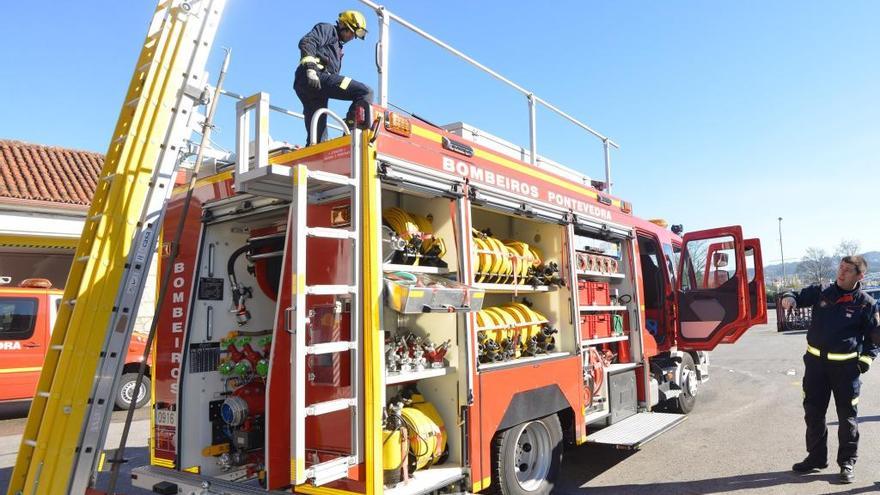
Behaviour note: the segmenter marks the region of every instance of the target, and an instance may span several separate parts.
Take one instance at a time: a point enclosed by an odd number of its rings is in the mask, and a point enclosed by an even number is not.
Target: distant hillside
[[[880,251],[871,251],[863,254],[865,256],[869,266],[869,274],[875,274],[880,272]],[[782,263],[770,265],[764,265],[764,273],[765,279],[770,279],[781,276],[782,270]],[[799,262],[795,261],[785,263],[785,272],[787,276],[791,275],[797,272]]]

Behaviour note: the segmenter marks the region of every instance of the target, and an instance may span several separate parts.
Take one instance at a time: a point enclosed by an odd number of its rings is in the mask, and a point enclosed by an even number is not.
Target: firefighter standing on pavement
[[[307,145],[312,143],[311,128],[312,117],[317,110],[327,107],[329,98],[352,101],[346,120],[351,128],[354,118],[353,111],[361,102],[372,103],[372,90],[367,85],[340,74],[343,55],[343,45],[356,37],[363,40],[367,33],[365,16],[357,11],[349,10],[340,13],[336,25],[328,23],[318,23],[299,42],[301,58],[295,73],[294,90],[302,103],[307,136]],[[322,142],[326,137],[326,115],[319,118],[315,142]]]
[[[805,288],[798,293],[787,293],[780,302],[785,310],[796,306],[812,307],[812,320],[807,335],[807,351],[804,356],[805,368],[803,383],[807,456],[804,460],[793,465],[793,471],[804,473],[827,467],[827,430],[825,418],[830,398],[833,393],[839,422],[837,463],[840,467],[840,482],[853,483],[858,443],[857,407],[861,383],[859,375],[867,371],[880,350],[870,337],[878,326],[878,317],[874,300],[861,290],[861,281],[868,268],[863,256],[846,256],[841,260],[835,282],[828,286],[815,285]]]

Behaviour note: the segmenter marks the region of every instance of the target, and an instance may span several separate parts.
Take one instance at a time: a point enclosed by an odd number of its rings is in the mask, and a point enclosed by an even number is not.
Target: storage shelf
[[[555,353],[544,354],[536,356],[525,357],[494,363],[481,363],[477,366],[479,371],[483,371],[487,370],[536,362],[568,355],[570,354],[566,352],[553,352]]]
[[[595,277],[610,278],[621,279],[625,278],[625,274],[619,273],[612,273],[593,271],[577,271],[577,276],[591,277]]]
[[[606,373],[609,374],[635,369],[638,365],[638,363],[616,363],[605,367]]]
[[[447,366],[443,368],[428,368],[424,370],[390,374],[386,374],[385,385],[391,385],[409,382],[448,375],[455,372],[455,368]]]
[[[414,273],[443,274],[448,274],[449,272],[448,268],[443,268],[427,266],[409,265],[385,263],[383,266],[383,271],[387,272],[400,271]]]
[[[543,285],[539,286],[506,284],[484,283],[474,283],[473,288],[482,289],[489,293],[526,293],[547,292],[550,290],[549,286]]]
[[[626,311],[628,307],[624,306],[620,306],[602,305],[600,306],[579,306],[579,311]]]
[[[618,342],[628,340],[629,336],[627,335],[620,336],[616,336],[594,339],[586,339],[581,342],[582,346],[588,346],[601,344],[605,343]]]

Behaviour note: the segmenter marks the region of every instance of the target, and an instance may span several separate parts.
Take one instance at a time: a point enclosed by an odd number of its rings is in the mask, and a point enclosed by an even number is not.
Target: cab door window
[[[0,298],[0,340],[22,340],[31,338],[34,333],[37,317],[37,300],[33,298]]]

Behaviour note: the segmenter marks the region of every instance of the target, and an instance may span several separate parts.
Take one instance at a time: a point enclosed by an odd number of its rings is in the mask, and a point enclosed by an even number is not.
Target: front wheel
[[[495,491],[504,495],[546,495],[552,492],[562,462],[562,432],[558,416],[554,414],[544,418],[523,423],[500,433],[496,438],[493,446]]]
[[[118,409],[124,410],[128,409],[131,402],[135,394],[134,392],[138,373],[124,373],[121,378],[118,391],[116,395],[115,404]],[[136,408],[142,407],[150,401],[151,387],[150,377],[144,376],[139,390],[137,395]]]

